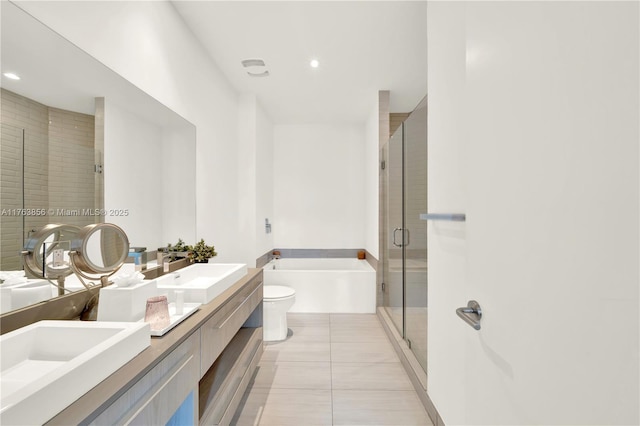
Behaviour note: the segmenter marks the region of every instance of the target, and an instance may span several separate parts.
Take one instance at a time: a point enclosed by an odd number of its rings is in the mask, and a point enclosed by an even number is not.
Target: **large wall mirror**
[[[0,211],[0,269],[1,273],[24,269],[20,252],[30,237],[48,224],[67,224],[81,227],[94,223],[114,223],[126,232],[131,246],[144,247],[151,251],[182,238],[186,241],[195,241],[195,127],[190,123],[75,46],[12,3],[1,1],[1,62]],[[5,73],[15,73],[19,80],[9,78]],[[52,297],[57,293],[52,286]]]

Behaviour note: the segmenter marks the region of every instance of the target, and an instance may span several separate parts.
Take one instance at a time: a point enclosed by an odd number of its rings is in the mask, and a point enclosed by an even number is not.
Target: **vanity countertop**
[[[254,269],[250,268],[247,274],[211,302],[207,304],[201,305],[200,309],[177,326],[170,332],[159,338],[152,338],[150,346],[110,376],[81,397],[46,423],[50,425],[64,425],[85,423],[85,421],[92,418],[110,405],[170,353],[195,332],[235,295],[246,287],[259,285],[262,281],[262,269]]]

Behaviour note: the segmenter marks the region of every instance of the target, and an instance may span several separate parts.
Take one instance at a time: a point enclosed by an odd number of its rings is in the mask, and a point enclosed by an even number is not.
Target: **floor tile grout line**
[[[353,364],[362,364],[358,362],[348,362],[334,361],[332,354],[333,344],[348,343],[364,344],[371,343],[391,343],[387,335],[382,336],[374,341],[368,342],[357,342],[353,341],[345,342],[333,342],[334,337],[333,328],[335,326],[337,331],[340,328],[336,321],[342,317],[333,318],[329,314],[329,342],[323,342],[324,344],[328,343],[329,349],[329,360],[330,380],[329,393],[331,400],[331,424],[336,426],[335,411],[335,404],[334,392],[361,392],[365,393],[374,392],[387,392],[391,394],[409,393],[416,396],[414,390],[410,389],[372,389],[368,388],[364,389],[336,389],[333,380],[333,366]],[[309,364],[317,363],[326,364],[327,360],[319,361],[308,360],[300,361],[293,361],[289,360],[283,361],[276,360],[265,361],[265,364],[277,365],[281,362],[291,364],[303,368],[308,368]],[[369,364],[382,365],[396,365],[401,364],[398,359],[395,361],[375,361],[369,362]],[[311,389],[304,389],[292,387],[285,387],[280,389],[292,391],[303,390],[322,391],[326,392],[328,390],[315,388]],[[357,331],[358,327],[352,327],[348,324],[342,324],[343,328],[347,327]],[[272,349],[279,351],[275,347]],[[265,390],[271,388],[261,388]]]

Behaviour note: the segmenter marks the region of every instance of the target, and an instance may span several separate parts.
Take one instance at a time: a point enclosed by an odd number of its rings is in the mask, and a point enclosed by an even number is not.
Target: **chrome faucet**
[[[164,273],[169,272],[169,265],[171,261],[173,258],[172,254],[168,253],[164,253],[161,258],[159,263],[162,265]]]

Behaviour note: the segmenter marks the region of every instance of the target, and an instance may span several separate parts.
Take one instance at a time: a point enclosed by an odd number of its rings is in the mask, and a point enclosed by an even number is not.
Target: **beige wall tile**
[[[6,90],[2,89],[0,107],[2,115],[1,161],[0,204],[4,208],[48,209],[53,208],[77,209],[95,208],[94,159],[94,116],[52,108]],[[92,216],[27,216],[18,218],[0,217],[0,226],[2,230],[0,270],[22,269],[19,251],[23,245],[23,239],[32,230],[37,230],[49,223],[71,223],[82,225],[96,222]],[[24,150],[21,134],[24,128]],[[22,188],[24,184],[24,206]]]

